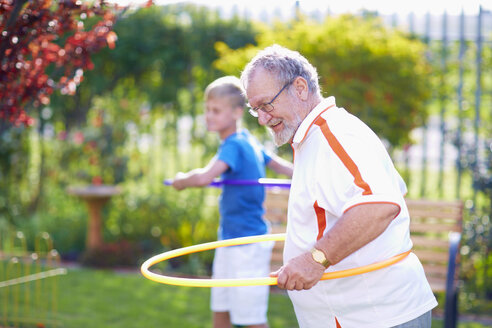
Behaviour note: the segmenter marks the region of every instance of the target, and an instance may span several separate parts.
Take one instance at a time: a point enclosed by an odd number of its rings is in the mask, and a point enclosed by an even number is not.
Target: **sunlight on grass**
[[[158,283],[146,279],[136,270],[126,271],[96,270],[85,268],[73,268],[68,270],[68,274],[58,278],[58,312],[50,313],[49,317],[60,323],[57,327],[83,328],[136,328],[140,327],[191,328],[211,328],[212,315],[209,309],[210,289],[172,286]],[[274,287],[270,296],[268,317],[270,328],[294,328],[298,327],[292,305],[286,293]],[[468,322],[460,322],[457,328],[482,328],[487,327],[478,323]],[[435,318],[431,328],[439,328],[443,326],[443,321]],[[41,298],[47,301],[54,295],[46,295],[52,290],[44,289]],[[36,327],[25,319],[23,327]],[[24,302],[22,292],[19,305]]]
[[[171,286],[157,283],[146,279],[138,272],[115,272],[107,270],[75,269],[70,269],[68,274],[59,279],[59,310],[55,317],[62,323],[62,327],[79,328],[135,328],[139,327],[194,328],[211,328],[211,313],[209,309],[209,303],[210,289]],[[271,328],[294,328],[298,327],[292,305],[286,294],[282,292],[276,292],[270,294],[270,300],[268,317]],[[482,328],[486,326],[473,323],[459,323],[458,328]],[[442,328],[442,320],[434,320],[432,328]]]
[[[211,313],[209,309],[209,302],[210,288],[199,288],[179,287],[159,284],[146,279],[138,273],[115,273],[110,271],[81,269],[71,270],[67,276],[60,280],[60,307],[58,315],[61,322],[67,327],[76,328],[81,327],[104,328],[111,327],[128,328],[132,327],[201,328],[211,327]],[[290,302],[287,296],[282,294],[272,294],[270,302],[270,327],[284,328],[297,327],[297,322]]]

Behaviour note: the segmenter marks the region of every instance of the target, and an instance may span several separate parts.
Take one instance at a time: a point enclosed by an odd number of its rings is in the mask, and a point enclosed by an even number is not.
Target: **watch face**
[[[321,263],[322,262],[325,260],[325,256],[324,255],[321,251],[317,250],[314,250],[313,253],[313,257],[316,261]]]
[[[326,258],[325,254],[321,251],[317,249],[313,248],[311,252],[313,259],[318,263],[322,265],[326,268],[330,265],[329,261]]]

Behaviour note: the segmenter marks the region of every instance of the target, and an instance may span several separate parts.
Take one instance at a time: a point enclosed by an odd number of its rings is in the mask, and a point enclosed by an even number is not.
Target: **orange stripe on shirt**
[[[371,195],[372,191],[367,183],[363,180],[359,170],[357,166],[347,153],[340,143],[333,134],[329,128],[326,120],[320,117],[316,120],[315,124],[319,126],[323,134],[327,140],[330,146],[336,154],[340,159],[346,168],[347,168],[354,178],[354,182],[356,185],[364,190],[362,194],[365,195]]]
[[[294,164],[295,160],[295,149],[292,143],[291,142],[291,146],[293,153],[293,161],[292,161]]]
[[[325,112],[329,109],[335,106],[336,105],[332,104],[318,114],[313,121],[306,130],[306,131],[302,139],[301,138],[301,142],[305,139],[312,125],[316,123],[317,119]]]
[[[338,321],[336,317],[335,316],[336,328],[342,328]]]
[[[323,236],[324,231],[326,227],[326,221],[325,210],[318,205],[317,200],[313,205],[317,217],[318,229],[318,233],[317,240],[320,240]]]

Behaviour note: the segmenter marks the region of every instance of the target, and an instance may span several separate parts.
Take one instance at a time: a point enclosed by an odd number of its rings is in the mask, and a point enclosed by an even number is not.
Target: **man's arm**
[[[206,186],[210,184],[213,180],[215,178],[219,176],[226,171],[229,167],[226,163],[221,160],[214,158],[209,163],[206,167],[192,170],[186,173],[181,172],[177,173],[173,181],[172,185],[175,189],[180,190],[190,187],[197,187]]]
[[[271,155],[271,160],[268,162],[267,167],[271,169],[277,173],[285,175],[289,177],[292,177],[293,169],[293,164],[290,162],[274,154]]]
[[[398,214],[400,210],[399,206],[395,204],[385,203],[375,203],[371,204],[361,204],[354,207],[345,212],[335,225],[313,246],[324,253],[326,258],[331,264],[335,264],[339,262],[349,255],[356,251],[382,234],[391,222]],[[324,266],[314,261],[310,252],[305,253],[292,259],[277,271],[273,275],[278,277],[278,287],[291,290],[296,290],[309,289],[319,281],[325,270]]]

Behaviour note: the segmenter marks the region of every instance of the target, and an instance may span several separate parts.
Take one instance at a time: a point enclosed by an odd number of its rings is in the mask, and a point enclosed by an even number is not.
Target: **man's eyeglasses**
[[[249,109],[249,113],[254,117],[258,117],[258,111],[261,110],[267,113],[273,111],[274,109],[273,103],[286,87],[290,85],[293,82],[287,82],[273,98],[270,102],[266,103],[263,104],[257,107],[250,107]]]

